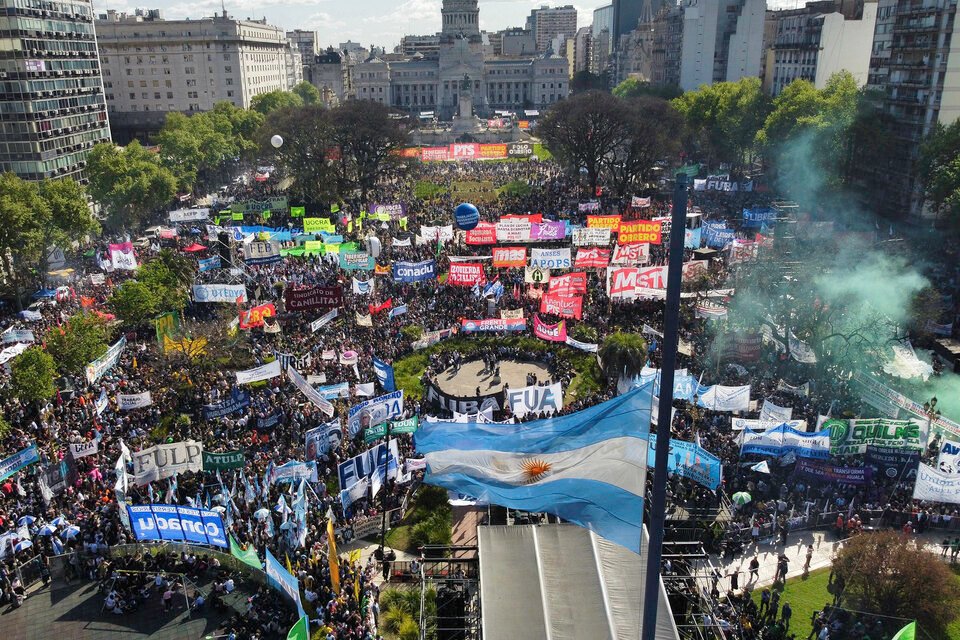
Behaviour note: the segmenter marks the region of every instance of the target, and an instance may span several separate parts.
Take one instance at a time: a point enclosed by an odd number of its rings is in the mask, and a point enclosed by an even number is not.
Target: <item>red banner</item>
[[[497,240],[496,235],[496,224],[487,222],[480,222],[475,228],[466,232],[466,244],[471,245],[483,245],[496,244]]]
[[[256,327],[264,326],[264,318],[276,316],[276,309],[274,303],[267,303],[267,304],[256,306],[247,311],[239,311],[239,327],[242,329],[250,329]]]
[[[581,248],[577,250],[574,266],[576,268],[604,268],[608,266],[611,251],[609,249],[591,248]]]
[[[507,158],[507,146],[504,142],[503,144],[479,144],[480,157],[486,159],[503,159]]]
[[[582,296],[566,296],[551,292],[544,294],[540,300],[540,305],[539,309],[541,313],[550,314],[568,318],[582,319]]]
[[[565,342],[567,338],[567,334],[565,321],[561,321],[556,324],[550,325],[544,323],[540,320],[538,315],[534,315],[534,335],[547,341],[560,342]]]
[[[618,231],[621,219],[619,215],[591,215],[587,217],[587,228],[609,228],[614,234]]]
[[[494,247],[492,250],[492,261],[494,267],[503,268],[522,268],[526,266],[526,247]]]
[[[480,157],[480,145],[475,143],[456,143],[449,146],[449,158],[455,160],[471,160]]]
[[[378,313],[392,308],[392,298],[390,298],[385,301],[379,305],[368,304],[368,309],[371,315],[374,315]]]
[[[529,222],[532,224],[542,224],[543,220],[542,213],[535,214],[526,215],[520,214],[505,214],[500,217],[500,221],[511,220],[524,220]]]
[[[576,294],[585,293],[587,286],[587,274],[584,272],[575,272],[566,275],[551,277],[548,290],[552,293],[565,296]]]
[[[482,283],[485,279],[483,265],[479,263],[459,263],[455,262],[450,264],[450,268],[447,283],[456,286],[464,286],[471,287],[478,282]]]
[[[612,264],[630,266],[647,263],[649,260],[649,243],[639,243],[637,244],[624,245],[618,244],[615,249],[612,260]]]
[[[448,159],[449,155],[448,147],[429,147],[421,149],[421,159],[426,162],[433,161],[444,161]]]
[[[661,244],[661,223],[652,221],[642,220],[637,221],[627,222],[621,223],[619,229],[618,243],[624,245],[640,243]]]

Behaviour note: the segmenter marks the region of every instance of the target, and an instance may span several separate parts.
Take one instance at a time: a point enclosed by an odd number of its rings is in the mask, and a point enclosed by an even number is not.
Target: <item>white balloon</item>
[[[275,148],[279,148],[283,145],[284,139],[279,135],[273,135],[271,139],[271,145]]]

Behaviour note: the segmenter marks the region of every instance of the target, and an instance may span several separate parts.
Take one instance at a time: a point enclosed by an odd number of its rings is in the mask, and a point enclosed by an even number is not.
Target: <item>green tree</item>
[[[692,152],[696,155],[705,157],[711,165],[728,162],[739,168],[747,162],[758,132],[763,125],[770,102],[763,92],[759,78],[744,78],[736,82],[725,82],[702,86],[698,90],[685,93],[673,101],[674,107],[683,115],[688,133],[691,137]]]
[[[257,137],[264,156],[273,156],[275,164],[294,182],[288,191],[291,197],[310,206],[322,206],[337,198],[336,176],[331,160],[331,150],[334,144],[334,134],[329,111],[318,105],[310,105],[301,107],[276,110],[268,116]],[[280,135],[284,141],[279,150],[272,147],[270,140],[273,135]]]
[[[337,163],[341,197],[358,194],[363,202],[367,202],[367,197],[381,178],[396,175],[404,165],[395,152],[409,143],[409,132],[399,119],[390,118],[391,111],[382,104],[369,100],[354,100],[337,107],[331,114],[334,140],[340,151],[340,157]]]
[[[11,365],[11,386],[14,393],[21,401],[40,403],[44,402],[54,395],[56,390],[54,382],[56,374],[56,368],[53,357],[38,346],[32,346],[15,358]]]
[[[956,226],[960,227],[960,119],[947,126],[937,123],[921,147],[917,168],[919,177],[924,189],[924,196],[938,216],[944,216]]]
[[[126,326],[137,327],[156,315],[159,310],[159,299],[152,288],[145,283],[134,280],[128,280],[115,289],[107,304]]]
[[[632,98],[644,96],[650,96],[670,100],[677,98],[683,93],[680,88],[672,85],[664,86],[654,85],[647,81],[642,81],[634,77],[626,79],[611,90],[614,96],[621,98]]]
[[[156,312],[181,310],[189,303],[189,290],[194,278],[196,269],[192,261],[169,249],[163,249],[154,257],[144,262],[138,269],[136,273],[137,281],[149,288],[156,301]]]
[[[70,317],[62,326],[52,328],[44,335],[48,353],[52,356],[60,372],[71,375],[79,373],[90,362],[104,354],[107,349],[107,329],[105,321],[100,317],[91,313],[81,313]]]
[[[304,106],[304,102],[299,94],[288,91],[276,90],[254,96],[251,102],[251,109],[260,113],[265,116],[279,110],[300,107]]]
[[[614,191],[619,197],[623,197],[632,189],[639,188],[656,179],[655,167],[659,162],[670,159],[679,152],[684,120],[668,101],[657,97],[643,96],[625,101],[625,108],[622,113],[626,134],[614,147],[613,151],[604,158],[603,164],[605,172]]]
[[[69,249],[69,244],[82,238],[100,231],[99,222],[94,218],[88,205],[85,191],[79,183],[72,179],[48,180],[39,183],[40,194],[49,207],[51,217],[50,224],[46,226],[47,237],[44,242],[47,246],[51,244],[62,245],[62,249]]]
[[[845,585],[843,604],[845,608],[907,619],[916,619],[919,627],[926,632],[923,637],[946,638],[946,626],[957,617],[960,604],[960,587],[950,568],[934,554],[919,547],[913,540],[893,531],[883,531],[853,537],[839,550],[833,564],[834,574],[843,578]]]
[[[308,105],[319,104],[321,101],[321,95],[318,89],[313,85],[306,81],[302,81],[293,87],[292,92],[300,97],[304,105]]]
[[[538,127],[539,133],[550,152],[573,173],[585,172],[592,193],[599,184],[605,160],[627,136],[623,103],[609,93],[593,91],[575,95],[554,105],[547,113]]]
[[[143,222],[149,214],[170,202],[176,194],[177,181],[172,172],[161,164],[160,157],[144,148],[135,140],[123,149],[109,143],[100,143],[93,148],[88,158],[89,193],[107,212],[106,225],[114,229],[135,228]]]
[[[772,108],[757,136],[758,143],[764,148],[767,159],[772,160],[779,176],[782,188],[793,197],[808,202],[814,201],[822,188],[839,186],[846,163],[850,129],[857,115],[860,93],[855,80],[850,72],[844,71],[832,75],[822,91],[806,80],[794,80],[773,102]]]
[[[616,380],[621,374],[630,377],[634,376],[639,374],[647,361],[647,343],[641,335],[632,333],[624,333],[618,331],[605,337],[599,350],[599,354],[605,376],[610,380]]]

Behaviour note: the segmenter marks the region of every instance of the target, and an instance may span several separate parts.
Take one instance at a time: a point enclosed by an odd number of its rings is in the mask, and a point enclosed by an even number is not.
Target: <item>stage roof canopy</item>
[[[478,529],[482,624],[484,640],[514,640],[521,637],[532,640],[634,640],[639,638],[643,606],[642,598],[646,569],[646,556],[635,554],[580,527],[572,525],[531,525],[527,526],[483,526]],[[657,621],[656,640],[675,640],[679,638],[661,581]],[[642,547],[645,555],[648,542],[645,532]]]

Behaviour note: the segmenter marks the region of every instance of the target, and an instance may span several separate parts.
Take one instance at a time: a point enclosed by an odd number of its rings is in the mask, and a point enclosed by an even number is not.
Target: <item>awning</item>
[[[193,243],[182,250],[190,253],[202,251],[207,249],[207,247],[202,245],[198,243]]]
[[[483,636],[485,640],[514,640],[519,637],[529,640],[575,640],[587,638],[591,640],[619,640],[625,638],[639,638],[643,608],[642,595],[646,573],[647,536],[645,531],[640,556],[575,525],[532,525],[528,526],[483,526],[478,528],[481,603]],[[678,634],[664,587],[661,581],[655,636],[656,640],[678,640]]]

